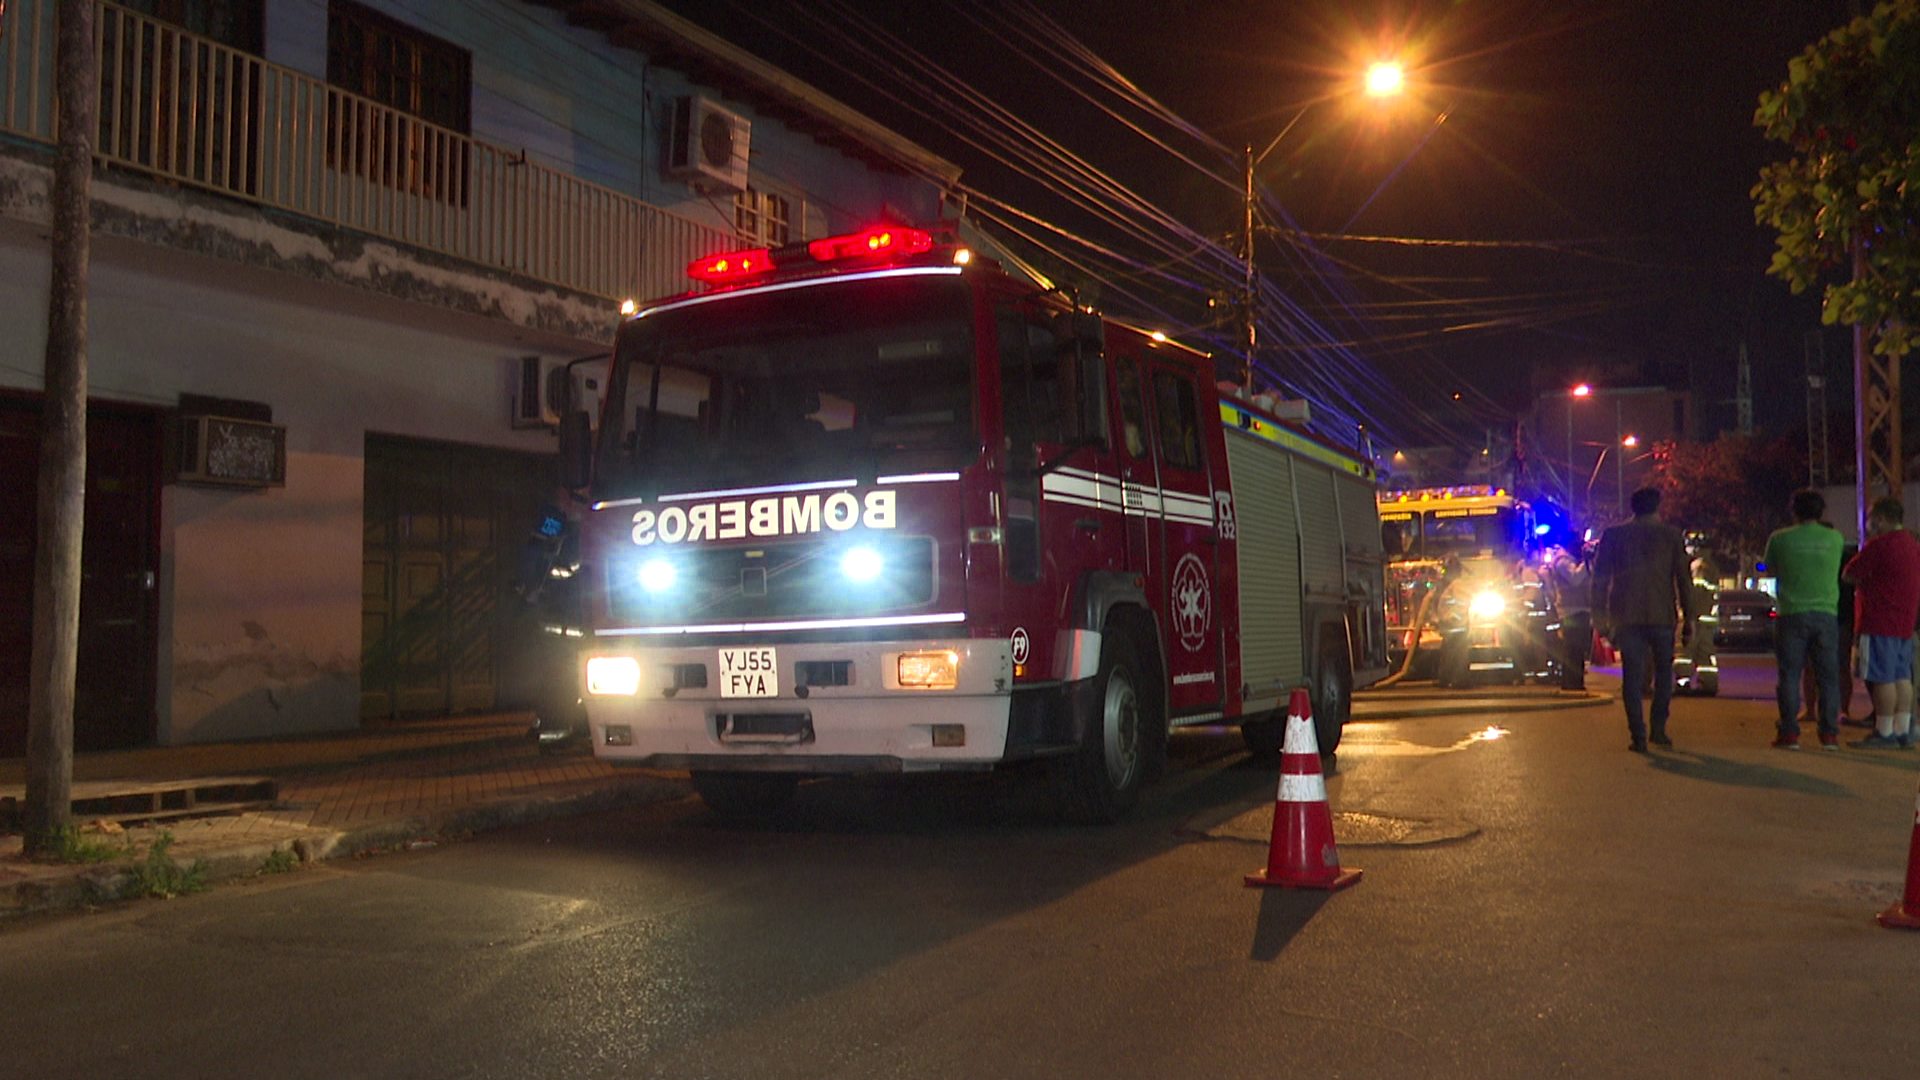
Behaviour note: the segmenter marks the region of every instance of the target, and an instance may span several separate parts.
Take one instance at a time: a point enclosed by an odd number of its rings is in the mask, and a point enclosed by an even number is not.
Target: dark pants
[[[1778,729],[1783,735],[1796,736],[1800,733],[1799,716],[1802,669],[1810,665],[1814,672],[1820,699],[1818,729],[1823,734],[1838,735],[1838,620],[1832,612],[1803,612],[1779,616],[1775,629],[1775,650],[1778,667],[1777,702],[1779,713]]]
[[[1839,629],[1836,648],[1838,679],[1838,713],[1842,718],[1847,715],[1855,689],[1853,671],[1849,659],[1852,650],[1853,636],[1849,627],[1842,625]],[[1805,667],[1801,687],[1804,706],[1799,718],[1801,722],[1816,722],[1821,701],[1815,667],[1810,665]]]
[[[1615,636],[1622,663],[1622,698],[1631,738],[1637,744],[1644,743],[1650,734],[1664,738],[1674,687],[1672,669],[1675,628],[1671,625],[1647,624],[1623,624],[1615,627]],[[1653,689],[1651,717],[1643,717],[1643,690],[1650,671],[1653,677]]]
[[[1591,652],[1593,633],[1590,612],[1577,612],[1564,617],[1561,628],[1562,654],[1561,688],[1569,690],[1584,690],[1586,666]]]

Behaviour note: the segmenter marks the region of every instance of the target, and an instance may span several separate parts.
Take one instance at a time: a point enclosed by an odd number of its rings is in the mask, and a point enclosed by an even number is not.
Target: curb
[[[174,862],[183,869],[199,866],[206,883],[253,875],[276,853],[291,852],[301,865],[395,848],[416,841],[454,837],[688,797],[693,793],[690,782],[638,775],[567,795],[511,798],[451,809],[445,812],[384,821],[345,830],[308,830],[284,839],[237,844]],[[76,866],[72,872],[0,885],[0,925],[17,916],[79,911],[139,897],[137,879],[126,864]]]

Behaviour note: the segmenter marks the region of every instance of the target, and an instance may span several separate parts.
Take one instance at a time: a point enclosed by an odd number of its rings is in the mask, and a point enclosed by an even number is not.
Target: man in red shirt
[[[1844,569],[1843,578],[1855,585],[1855,595],[1858,663],[1875,705],[1876,731],[1853,745],[1865,748],[1910,748],[1913,744],[1913,637],[1920,606],[1920,541],[1903,528],[1904,507],[1897,498],[1881,497],[1870,506],[1868,525],[1870,538]]]

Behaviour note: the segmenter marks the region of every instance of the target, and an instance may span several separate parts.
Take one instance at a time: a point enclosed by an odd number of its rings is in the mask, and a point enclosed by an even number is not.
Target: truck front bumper
[[[595,756],[609,763],[671,769],[804,772],[813,774],[984,769],[1003,760],[1007,753],[1013,665],[1009,643],[1003,639],[788,643],[775,646],[779,695],[770,697],[723,697],[718,677],[719,646],[639,646],[602,641],[586,655],[633,657],[642,673],[635,695],[585,694]],[[956,685],[950,689],[903,689],[896,674],[901,653],[950,652],[958,656]],[[823,672],[837,685],[802,684],[802,671]],[[696,680],[681,674],[697,668],[707,673]]]

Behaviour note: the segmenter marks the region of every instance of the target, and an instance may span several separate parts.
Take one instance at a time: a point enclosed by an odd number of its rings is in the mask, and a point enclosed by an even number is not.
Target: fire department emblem
[[[1231,492],[1215,492],[1217,527],[1219,537],[1224,540],[1236,540],[1237,526]]]
[[[1184,648],[1191,652],[1201,650],[1211,625],[1211,592],[1206,570],[1200,558],[1189,552],[1178,561],[1170,585],[1171,617],[1174,630]]]
[[[1023,664],[1027,661],[1030,650],[1030,641],[1028,633],[1024,627],[1018,627],[1013,630],[1010,640],[1012,661],[1017,664]]]

